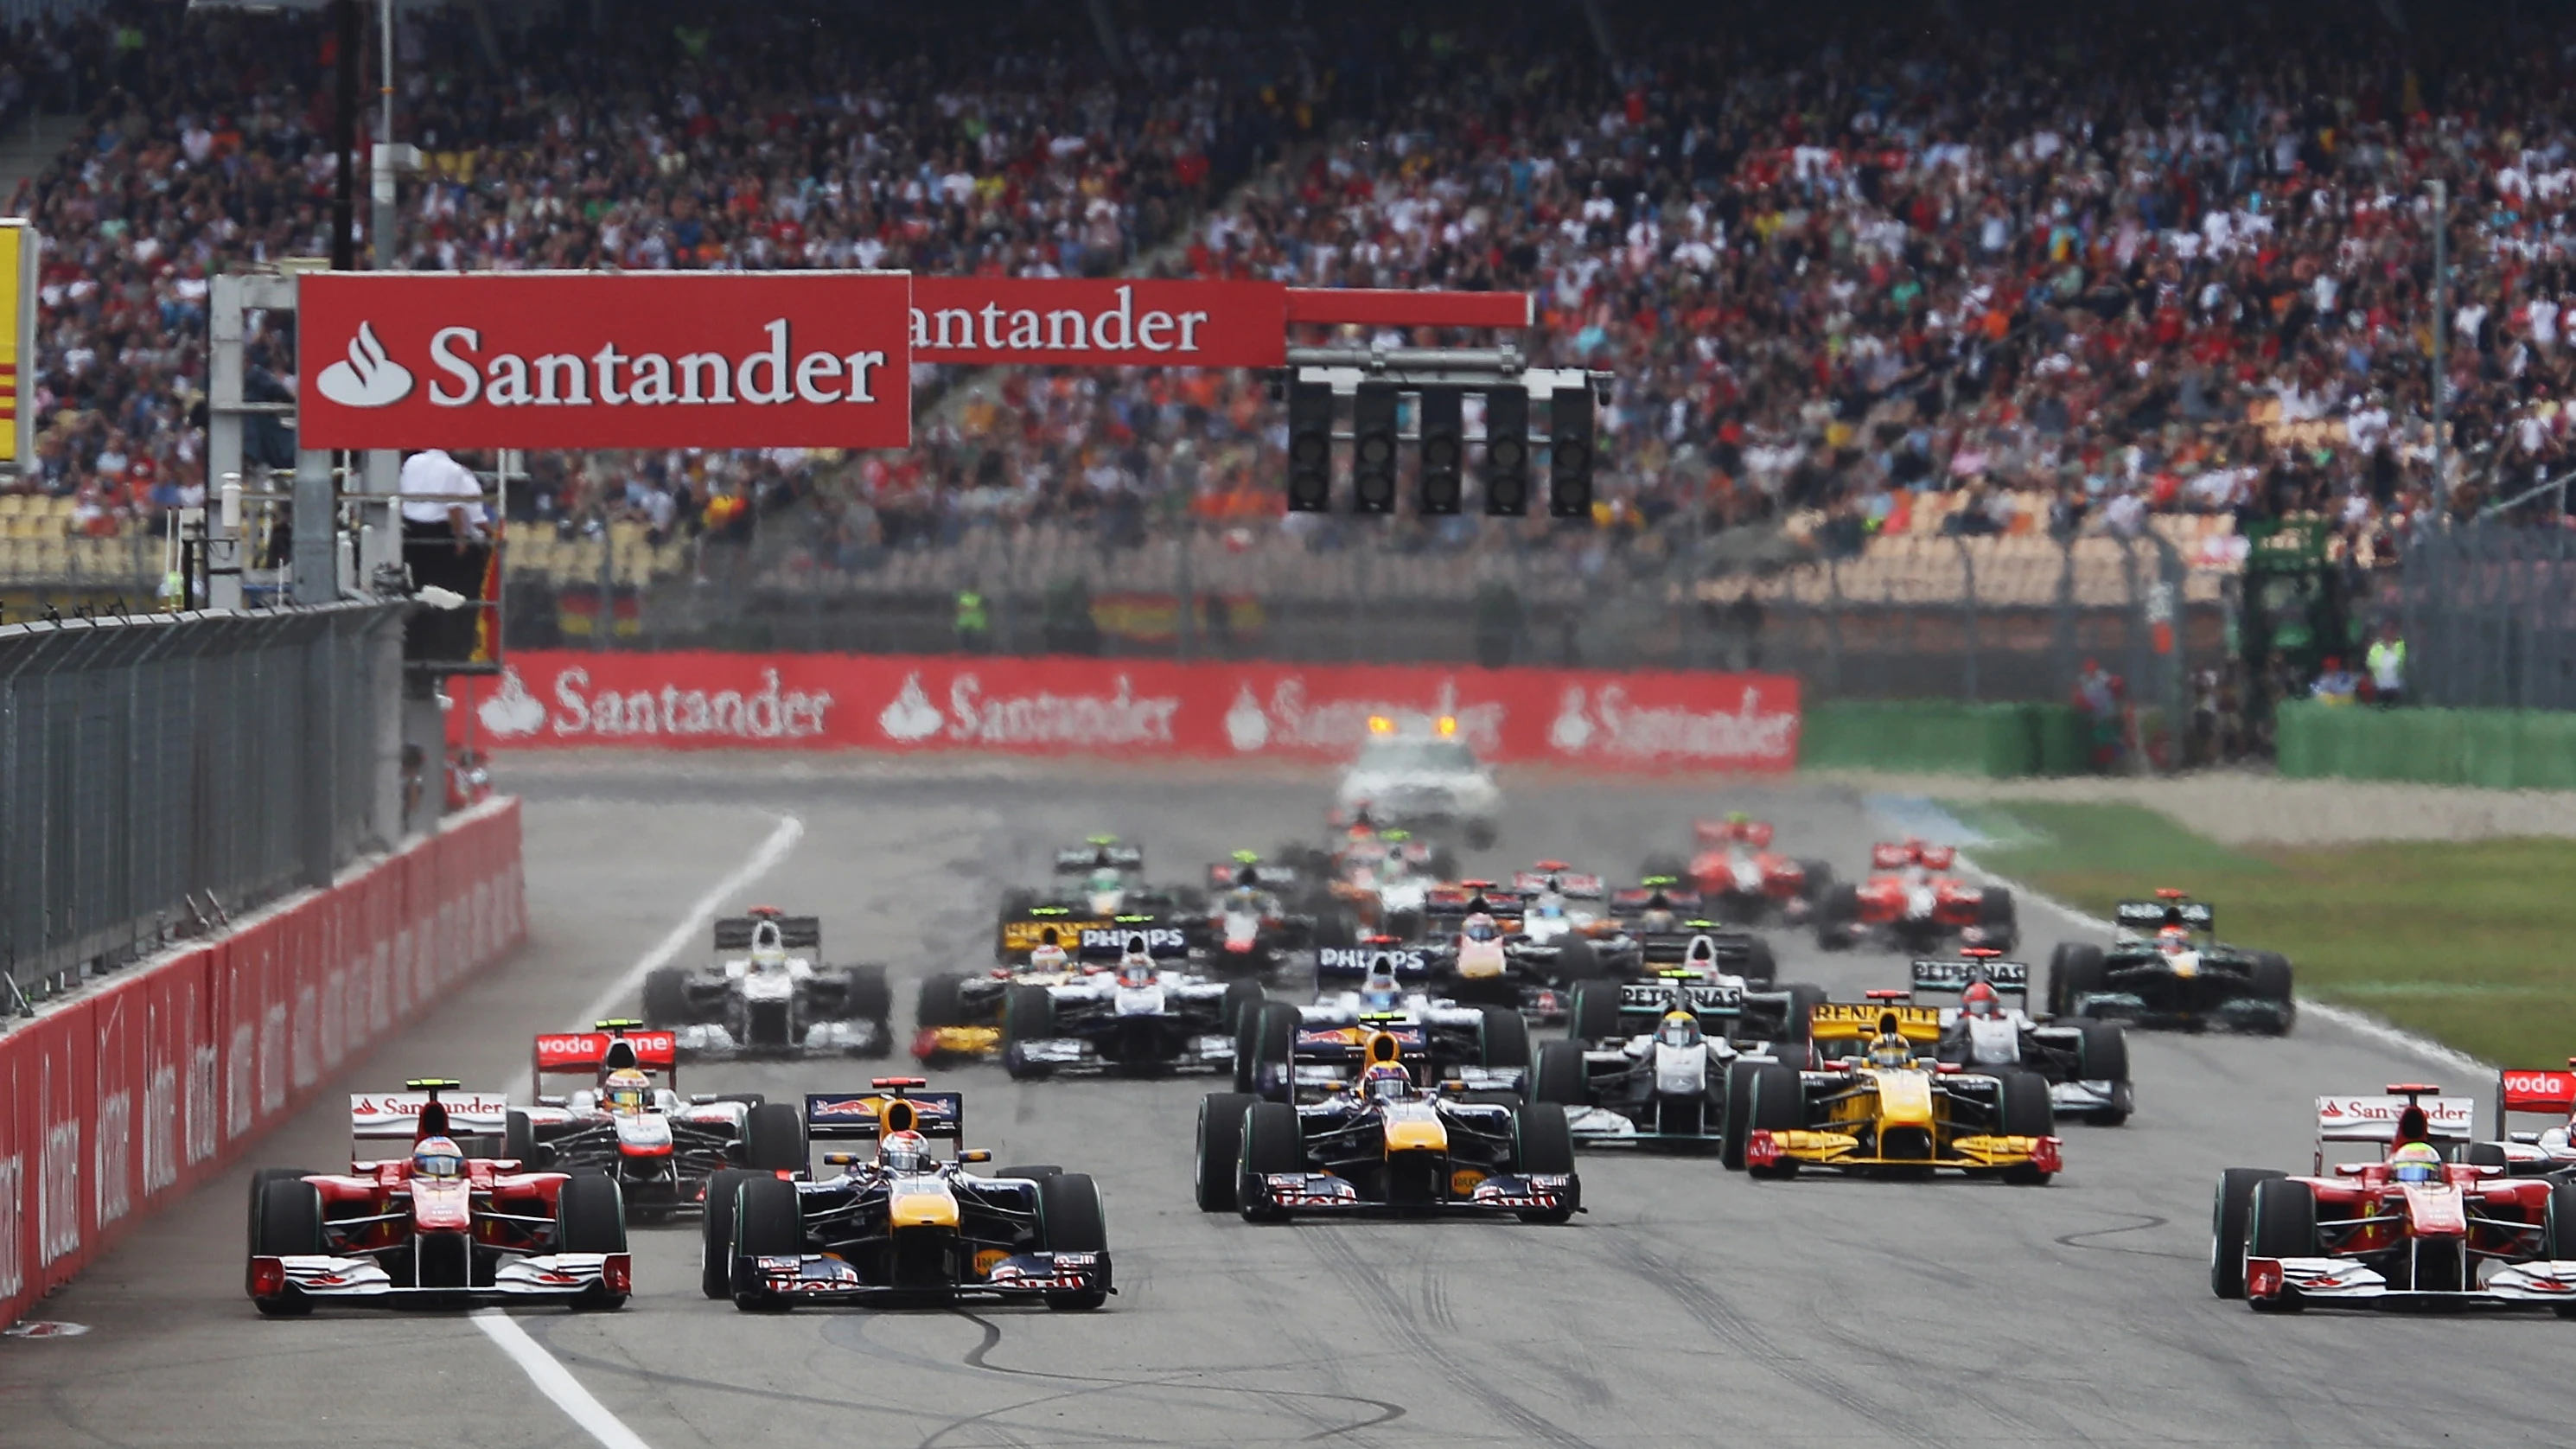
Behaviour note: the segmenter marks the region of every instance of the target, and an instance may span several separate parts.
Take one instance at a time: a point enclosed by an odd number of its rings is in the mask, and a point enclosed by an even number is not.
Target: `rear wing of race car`
[[[1122,956],[1133,942],[1141,941],[1148,955],[1156,959],[1171,959],[1188,955],[1189,943],[1186,932],[1175,926],[1160,923],[1156,917],[1133,918],[1122,916],[1113,919],[1106,927],[1084,926],[1069,940],[1059,939],[1082,960],[1115,960]]]
[[[2170,925],[2205,933],[2214,931],[2214,912],[2207,903],[2178,899],[2124,901],[2116,904],[2114,922],[2120,930],[2136,932],[2152,932]]]
[[[1123,873],[1141,873],[1145,866],[1141,847],[1097,843],[1086,847],[1057,850],[1053,858],[1053,871],[1060,875],[1075,875],[1102,868],[1114,869]]]
[[[2436,1087],[2418,1084],[2391,1085],[2383,1095],[2320,1096],[2316,1100],[2316,1173],[2323,1175],[2326,1145],[2330,1143],[2392,1143],[2402,1138],[2441,1144],[2464,1144],[2473,1137],[2474,1099],[2440,1096]]]
[[[1221,892],[1243,886],[1272,891],[1293,890],[1299,883],[1299,873],[1294,866],[1257,861],[1212,862],[1208,867],[1208,888]]]
[[[2576,1116],[2576,1058],[2570,1058],[2567,1069],[2505,1069],[2499,1073],[2496,1103],[2496,1130],[2500,1136],[2507,1136],[2508,1119],[2514,1115],[2550,1115],[2563,1124]]]
[[[1696,913],[1701,909],[1702,897],[1698,892],[1681,888],[1676,883],[1668,881],[1651,881],[1637,887],[1621,889],[1610,893],[1609,903],[1612,914],[1619,917],[1634,916],[1654,907],[1657,897],[1661,897],[1663,908],[1686,913]]]
[[[1472,881],[1453,886],[1436,887],[1426,892],[1423,910],[1427,918],[1456,918],[1482,911],[1504,918],[1518,917],[1525,911],[1526,901],[1519,891],[1505,889],[1492,882]]]
[[[876,1140],[888,1131],[912,1130],[934,1139],[962,1140],[963,1093],[916,1091],[924,1079],[914,1078],[874,1079],[869,1093],[807,1094],[804,1102],[808,1140]]]
[[[821,930],[819,916],[755,915],[720,918],[714,922],[714,948],[719,951],[749,949],[753,944],[756,928],[761,921],[774,921],[778,927],[781,947],[790,950],[820,950]]]
[[[1070,908],[1058,906],[1037,906],[1021,917],[1004,921],[1000,929],[1000,948],[1005,957],[1024,958],[1030,950],[1041,944],[1056,944],[1071,950],[1086,930],[1111,930],[1117,922],[1111,917],[1079,914]]]
[[[506,1094],[462,1091],[449,1081],[406,1083],[407,1091],[352,1094],[350,1098],[351,1133],[358,1140],[409,1140],[429,1136],[490,1136],[503,1134],[510,1106]]]
[[[552,1075],[591,1075],[623,1069],[663,1073],[675,1086],[677,1078],[677,1038],[674,1032],[643,1030],[640,1022],[602,1021],[590,1032],[544,1033],[535,1036],[532,1046],[533,1072],[539,1078]]]
[[[1731,1019],[1742,1016],[1746,992],[1740,986],[1675,977],[1661,980],[1628,981],[1619,985],[1621,1016],[1660,1016],[1678,1006],[1703,1019]]]
[[[1539,869],[1515,872],[1511,890],[1525,898],[1551,892],[1569,899],[1601,900],[1606,896],[1606,882],[1599,876],[1550,869],[1543,865]]]
[[[1773,840],[1773,828],[1768,822],[1746,819],[1730,819],[1720,820],[1698,820],[1694,826],[1694,838],[1700,846],[1709,847],[1740,843],[1758,850],[1768,848]]]
[[[1713,945],[1715,964],[1732,971],[1751,960],[1753,938],[1749,933],[1709,921],[1691,921],[1682,931],[1638,934],[1641,958],[1648,965],[1666,965],[1686,960],[1692,943],[1701,937],[1706,936]]]
[[[1319,983],[1327,980],[1364,981],[1380,958],[1384,959],[1398,983],[1414,985],[1428,980],[1431,973],[1431,956],[1422,949],[1390,945],[1318,948],[1316,973]]]
[[[2023,962],[1977,959],[1925,959],[1911,962],[1912,989],[1918,993],[1961,994],[1976,981],[1983,980],[1999,993],[2015,994],[2027,999],[2029,992],[2029,966]]]
[[[1865,1042],[1892,1029],[1909,1042],[1937,1043],[1941,1034],[1940,1009],[1914,1005],[1891,999],[1875,999],[1863,1002],[1826,1002],[1811,1007],[1808,1036],[1820,1045],[1832,1041]]]
[[[1954,867],[1956,856],[1955,847],[1909,841],[1900,843],[1880,842],[1873,845],[1871,853],[1871,869],[1882,871],[1893,871],[1916,865],[1932,871],[1945,871]]]

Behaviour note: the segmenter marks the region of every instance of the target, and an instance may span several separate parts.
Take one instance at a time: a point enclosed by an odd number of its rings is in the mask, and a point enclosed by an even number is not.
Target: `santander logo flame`
[[[362,321],[348,347],[346,360],[332,363],[316,377],[316,386],[328,401],[351,408],[378,408],[398,403],[412,392],[415,378],[410,370],[391,359],[369,323]]]

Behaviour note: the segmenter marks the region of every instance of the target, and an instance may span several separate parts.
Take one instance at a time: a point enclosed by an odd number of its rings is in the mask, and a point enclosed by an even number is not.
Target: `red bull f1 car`
[[[587,1077],[587,1085],[562,1095],[549,1095],[507,1113],[504,1154],[531,1168],[601,1173],[617,1180],[631,1217],[649,1219],[699,1210],[708,1177],[722,1168],[786,1169],[803,1166],[796,1154],[802,1142],[793,1105],[768,1105],[758,1093],[686,1096],[678,1092],[677,1040],[673,1032],[644,1030],[640,1021],[606,1020],[588,1032],[541,1033],[533,1040],[533,1071],[541,1086],[549,1077]]]
[[[1430,972],[1424,952],[1383,937],[1354,948],[1325,948],[1317,953],[1319,996],[1304,1007],[1273,1001],[1261,1002],[1242,1019],[1236,1053],[1236,1090],[1278,1101],[1316,1100],[1348,1088],[1368,1065],[1367,1050],[1390,1041],[1420,1082],[1449,1083],[1480,1092],[1520,1093],[1531,1060],[1527,1020],[1509,1007],[1456,1002],[1428,990]]]
[[[397,1093],[359,1093],[351,1097],[352,1132],[358,1140],[399,1140],[405,1153],[383,1161],[354,1158],[345,1173],[264,1167],[252,1179],[246,1290],[262,1315],[297,1317],[324,1303],[433,1308],[492,1302],[561,1302],[577,1308],[615,1309],[626,1302],[633,1276],[618,1182],[604,1174],[527,1170],[520,1162],[466,1156],[455,1140],[500,1132],[508,1103],[498,1095],[464,1093],[454,1081],[419,1078]]]
[[[2295,1311],[2312,1306],[2394,1307],[2551,1306],[2561,1317],[2576,1317],[2576,1184],[2563,1177],[2513,1177],[2500,1167],[2454,1160],[2472,1132],[2473,1102],[2424,1084],[2398,1084],[2378,1096],[2324,1096],[2316,1100],[2317,1147],[2310,1175],[2234,1167],[2221,1174],[2213,1203],[2212,1290],[2220,1298],[2243,1298],[2257,1311]],[[2381,1149],[2370,1161],[2327,1164],[2327,1148],[2338,1143],[2369,1143]]]

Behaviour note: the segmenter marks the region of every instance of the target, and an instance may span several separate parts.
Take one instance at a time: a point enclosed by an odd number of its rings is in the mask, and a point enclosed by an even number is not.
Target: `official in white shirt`
[[[398,483],[406,559],[415,587],[438,586],[478,602],[486,596],[486,576],[491,564],[489,513],[483,501],[482,485],[472,470],[444,450],[432,449],[410,455],[401,466]],[[414,660],[466,662],[478,657],[478,626],[487,614],[479,608],[416,611],[407,623],[407,657]]]

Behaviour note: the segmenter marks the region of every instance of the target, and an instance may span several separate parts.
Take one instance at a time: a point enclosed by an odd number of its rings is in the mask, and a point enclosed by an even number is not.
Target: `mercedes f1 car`
[[[1825,862],[1795,860],[1772,849],[1772,825],[1737,814],[1721,820],[1702,820],[1694,826],[1698,849],[1681,874],[1715,918],[1741,925],[1805,925],[1813,917],[1816,902],[1834,884],[1830,868]]]
[[[2213,909],[2174,890],[2159,890],[2157,900],[2121,902],[2116,909],[2117,937],[2108,950],[2086,943],[2062,942],[2051,955],[2046,998],[2052,1016],[2116,1018],[2144,1026],[2198,1030],[2213,1026],[2273,1035],[2287,1033],[2295,1019],[2291,965],[2283,955],[2226,945],[2215,940]]]
[[[892,1051],[891,993],[883,965],[824,966],[816,958],[822,941],[818,917],[786,915],[765,905],[742,917],[720,918],[713,927],[717,962],[701,969],[659,968],[648,974],[643,985],[643,1016],[650,1028],[674,1032],[680,1058],[784,1057],[810,1053],[876,1058]]]
[[[1936,1169],[1951,1169],[2023,1184],[2045,1184],[2061,1167],[2061,1141],[2054,1135],[2049,1085],[2038,1073],[2019,1068],[1976,1070],[1936,1061],[1928,1053],[1942,1034],[1939,1011],[1902,1004],[1905,992],[1873,992],[1868,1002],[1819,1004],[1811,1013],[1810,1034],[1817,1070],[1762,1063],[1738,1063],[1729,1091],[1745,1094],[1743,1145],[1731,1134],[1724,1148],[1725,1163],[1764,1176],[1789,1177],[1806,1166],[1877,1175],[1928,1175]]]
[[[1933,955],[1947,945],[1982,946],[2009,951],[2018,943],[2016,904],[2007,887],[1971,885],[1950,874],[1955,864],[1955,848],[1910,840],[1873,845],[1870,874],[1862,881],[1836,883],[1819,894],[1815,915],[1818,944],[1832,950],[1880,942],[1923,955]]]
[[[1315,1103],[1293,1105],[1239,1093],[1212,1094],[1203,1101],[1199,1117],[1195,1173],[1196,1200],[1204,1212],[1239,1211],[1247,1221],[1283,1221],[1298,1215],[1514,1215],[1528,1222],[1563,1222],[1580,1209],[1581,1191],[1563,1106],[1551,1103],[1513,1103],[1483,1098],[1455,1089],[1424,1091],[1401,1063],[1402,1047],[1389,1036],[1371,1041],[1363,1078]]]
[[[564,1095],[540,1096],[533,1105],[507,1113],[504,1154],[530,1168],[601,1173],[617,1180],[630,1216],[647,1220],[700,1209],[707,1178],[727,1166],[765,1170],[801,1168],[796,1111],[791,1104],[767,1105],[760,1094],[680,1095],[675,1033],[645,1030],[638,1021],[603,1020],[590,1032],[541,1033],[533,1040],[533,1074],[540,1087],[548,1077],[575,1075],[590,1078],[589,1085]]]
[[[1236,1090],[1283,1102],[1316,1099],[1347,1088],[1369,1064],[1368,1051],[1390,1041],[1418,1080],[1482,1091],[1520,1092],[1531,1060],[1527,1021],[1510,1007],[1460,1003],[1429,992],[1430,972],[1423,952],[1382,937],[1355,948],[1326,948],[1318,953],[1318,982],[1326,988],[1310,1006],[1263,1001],[1241,1020],[1234,1061]]]
[[[2512,1177],[2497,1167],[2450,1160],[2471,1135],[2473,1102],[2424,1084],[2399,1084],[2379,1096],[2324,1096],[2316,1100],[2317,1146],[2310,1176],[2236,1167],[2222,1173],[2214,1195],[2211,1283],[2219,1298],[2244,1298],[2256,1310],[2295,1311],[2311,1305],[2393,1307],[2550,1305],[2561,1317],[2576,1317],[2576,1184],[2563,1177]],[[2372,1143],[2382,1148],[2378,1160],[2327,1165],[2327,1147],[2335,1143]]]
[[[1911,969],[1914,994],[1959,995],[1961,1006],[1943,1010],[1939,1060],[1979,1069],[2025,1068],[2037,1071],[2049,1082],[2055,1113],[2060,1119],[2076,1115],[2096,1125],[2120,1126],[2135,1109],[2124,1030],[2115,1022],[2078,1018],[2036,1022],[2026,1011],[2030,975],[2026,963],[1999,960],[1997,952],[1972,948],[1959,959],[1913,961]]]
[[[1735,1063],[1760,1057],[1796,1068],[1805,1065],[1808,1011],[1825,997],[1821,988],[1799,983],[1777,992],[1750,992],[1742,978],[1719,970],[1713,939],[1706,939],[1689,960],[1650,979],[1619,983],[1590,982],[1577,986],[1567,1039],[1539,1043],[1531,1072],[1530,1096],[1564,1105],[1577,1140],[1717,1148],[1733,1118],[1727,1110]]]
[[[419,1078],[399,1092],[352,1095],[352,1134],[359,1140],[400,1139],[409,1150],[392,1160],[352,1160],[346,1173],[267,1168],[252,1175],[247,1291],[262,1315],[295,1317],[322,1303],[448,1307],[484,1302],[559,1301],[581,1309],[622,1307],[631,1289],[632,1268],[619,1183],[602,1174],[527,1170],[516,1161],[466,1157],[453,1139],[501,1131],[507,1103],[497,1096],[463,1093],[455,1081]]]
[[[872,1142],[873,1152],[826,1152],[824,1163],[840,1170],[829,1179],[727,1170],[711,1183],[702,1254],[702,1291],[748,1311],[820,1304],[948,1303],[971,1298],[1042,1301],[1051,1310],[1095,1310],[1115,1291],[1100,1197],[1091,1177],[1050,1166],[986,1169],[989,1153],[958,1147],[948,1159],[935,1156],[932,1142],[960,1143],[964,1104],[958,1092],[921,1092],[922,1078],[884,1078],[865,1092],[807,1095],[803,1122],[810,1140]]]
[[[1160,1073],[1182,1070],[1232,1071],[1239,1020],[1262,1002],[1262,990],[1252,982],[1216,980],[1185,970],[1188,951],[1185,933],[1167,926],[1127,930],[1114,969],[1080,974],[1053,984],[1013,981],[1004,986],[1001,1029],[1002,1063],[1015,1078],[1038,1078],[1064,1071]],[[1096,933],[1085,932],[1081,949],[1087,954],[1100,948]]]

